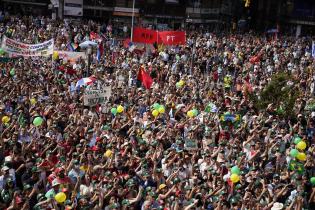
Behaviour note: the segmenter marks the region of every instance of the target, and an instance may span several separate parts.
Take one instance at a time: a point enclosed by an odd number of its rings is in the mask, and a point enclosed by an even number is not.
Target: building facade
[[[224,28],[229,29],[236,26],[241,27],[245,24],[249,29],[253,29],[261,31],[266,31],[277,28],[282,32],[289,33],[295,33],[303,35],[309,34],[314,34],[315,18],[315,0],[205,0],[0,0],[0,4],[1,10],[10,12],[16,14],[51,15],[55,13],[55,17],[88,18],[92,18],[107,23],[131,25],[133,13],[135,24],[161,29],[177,29],[186,27],[192,25],[200,25],[205,27],[212,26],[221,30]],[[70,2],[74,9],[80,9],[75,7],[82,7],[82,14],[78,16],[68,16],[64,6]],[[79,4],[73,4],[73,2],[83,2]],[[58,9],[53,7],[58,5]],[[249,4],[245,7],[246,2]]]

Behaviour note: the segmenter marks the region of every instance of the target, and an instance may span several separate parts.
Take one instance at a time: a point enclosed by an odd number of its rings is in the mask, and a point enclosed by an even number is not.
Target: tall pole
[[[131,42],[133,42],[133,35],[134,21],[134,16],[135,10],[134,12],[135,8],[135,0],[133,0],[133,6],[132,15],[132,19],[131,34]]]
[[[58,18],[62,20],[64,16],[64,0],[59,0],[58,16]]]

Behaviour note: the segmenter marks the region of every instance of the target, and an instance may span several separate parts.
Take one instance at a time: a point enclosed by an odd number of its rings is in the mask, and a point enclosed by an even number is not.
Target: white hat
[[[274,203],[271,209],[272,210],[279,210],[283,209],[284,205],[281,203],[278,202]]]

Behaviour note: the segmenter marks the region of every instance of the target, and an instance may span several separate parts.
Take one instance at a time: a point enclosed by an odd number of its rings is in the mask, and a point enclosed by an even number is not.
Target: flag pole
[[[134,14],[135,10],[134,12],[135,8],[135,0],[133,0],[133,4],[132,15],[132,19],[131,34],[131,42],[133,42],[133,35],[134,21]]]

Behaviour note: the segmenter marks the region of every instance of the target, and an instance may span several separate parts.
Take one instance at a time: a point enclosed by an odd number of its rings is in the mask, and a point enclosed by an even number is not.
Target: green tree
[[[286,73],[281,72],[276,74],[272,76],[271,80],[260,93],[256,93],[257,95],[252,94],[250,97],[253,102],[256,109],[261,110],[265,110],[269,104],[273,104],[274,107],[276,107],[276,112],[279,116],[293,118],[295,114],[294,109],[295,103],[300,94],[299,89],[295,85],[297,82],[292,76]]]

